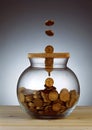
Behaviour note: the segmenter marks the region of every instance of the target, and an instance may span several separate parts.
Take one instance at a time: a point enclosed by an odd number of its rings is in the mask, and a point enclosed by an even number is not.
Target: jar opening
[[[41,67],[40,66],[47,68],[48,68],[49,71],[52,70],[53,67],[59,68],[64,67],[66,67],[69,56],[70,58],[70,53],[66,52],[63,53],[59,52],[57,53],[56,51],[54,54],[54,50],[53,46],[49,45],[45,47],[45,52],[43,53],[28,53],[28,57],[31,63],[31,65],[36,67],[37,66]]]
[[[39,67],[39,68],[52,67],[50,66],[51,64],[48,66],[46,66],[45,62],[45,58],[40,57],[42,58],[38,58],[34,57],[36,58],[29,58],[30,63],[32,67]],[[67,66],[67,63],[69,58],[53,58],[53,68],[63,68]]]

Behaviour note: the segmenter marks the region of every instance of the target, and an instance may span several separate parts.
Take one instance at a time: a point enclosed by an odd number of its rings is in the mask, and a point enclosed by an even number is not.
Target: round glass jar
[[[49,45],[45,49],[45,53],[30,53],[29,52],[28,57],[30,61],[30,66],[26,69],[24,71],[20,76],[17,85],[17,96],[20,104],[23,109],[30,115],[36,118],[42,118],[46,119],[53,118],[63,118],[69,115],[73,111],[76,106],[79,99],[80,93],[80,88],[78,80],[75,74],[72,70],[67,67],[67,63],[70,56],[70,54],[68,53],[53,53],[53,47]]]

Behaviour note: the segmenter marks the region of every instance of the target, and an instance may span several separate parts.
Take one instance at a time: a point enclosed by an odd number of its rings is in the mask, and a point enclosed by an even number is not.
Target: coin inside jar
[[[47,20],[45,23],[46,26],[52,26],[54,23],[54,21],[52,20]]]
[[[58,92],[56,91],[51,91],[49,94],[49,99],[52,101],[56,101],[58,98]]]
[[[52,87],[54,83],[54,80],[51,78],[47,78],[45,81],[45,85],[48,87]]]
[[[60,93],[60,100],[66,102],[67,100],[68,102],[70,98],[70,94],[68,90],[69,89],[63,88]]]

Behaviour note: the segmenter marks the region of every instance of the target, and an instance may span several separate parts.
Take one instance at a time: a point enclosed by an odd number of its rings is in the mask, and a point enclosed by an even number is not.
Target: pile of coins
[[[45,81],[45,86],[44,84],[45,89],[43,90],[32,91],[32,90],[24,88],[25,87],[20,87],[18,91],[18,97],[20,102],[25,106],[27,110],[34,113],[34,114],[43,115],[43,116],[46,115],[52,115],[61,114],[65,112],[65,111],[74,106],[74,103],[75,105],[77,101],[79,96],[78,97],[78,93],[74,90],[68,91],[68,89],[64,88],[59,92],[55,89],[57,88],[53,86],[54,82],[55,81],[51,78],[47,78]]]

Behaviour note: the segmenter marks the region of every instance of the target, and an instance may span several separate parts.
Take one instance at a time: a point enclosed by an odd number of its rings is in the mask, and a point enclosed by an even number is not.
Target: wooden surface
[[[67,52],[68,53],[28,53],[28,58],[69,58],[70,56],[71,55]]]
[[[0,130],[92,130],[92,107],[76,107],[76,108],[71,115],[66,118],[62,119],[53,119],[49,120],[37,119],[33,119],[27,115],[27,114],[23,112],[19,106],[0,106]]]

